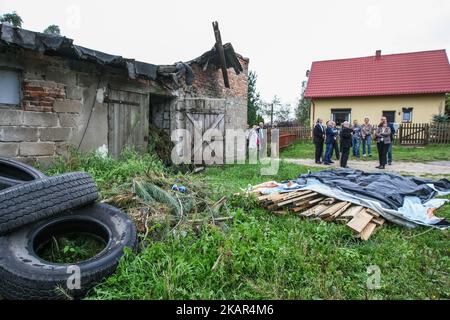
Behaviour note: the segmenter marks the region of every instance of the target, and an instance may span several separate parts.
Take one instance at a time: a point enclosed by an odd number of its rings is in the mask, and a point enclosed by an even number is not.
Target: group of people
[[[331,120],[327,121],[325,128],[323,125],[323,120],[318,118],[313,130],[313,141],[315,145],[315,163],[329,165],[334,163],[332,159],[334,151],[337,160],[340,160],[340,166],[344,168],[348,168],[347,164],[351,148],[354,157],[360,158],[361,144],[363,157],[372,156],[372,139],[376,139],[379,161],[378,169],[385,169],[385,165],[392,165],[392,145],[395,133],[395,129],[392,123],[388,123],[387,118],[383,116],[377,128],[370,123],[370,119],[366,117],[363,124],[359,125],[357,120],[354,120],[352,127],[348,121],[343,122],[341,130],[337,127],[335,122]],[[325,143],[325,154],[323,149]]]

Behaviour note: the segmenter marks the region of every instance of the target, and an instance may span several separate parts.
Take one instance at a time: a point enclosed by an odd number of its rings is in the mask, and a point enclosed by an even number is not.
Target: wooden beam
[[[226,63],[224,50],[223,46],[220,32],[218,24],[218,22],[216,21],[212,23],[216,41],[215,47],[219,55],[219,63],[222,71],[224,82],[226,88],[230,88],[229,80],[228,76],[227,67]]]

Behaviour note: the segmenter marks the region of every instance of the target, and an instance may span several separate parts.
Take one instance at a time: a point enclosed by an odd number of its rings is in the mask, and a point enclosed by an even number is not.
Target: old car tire
[[[28,182],[42,178],[46,177],[42,172],[30,166],[15,160],[10,159],[6,158],[0,157],[0,189],[10,187],[21,183]]]
[[[59,214],[63,211],[85,205],[94,202],[98,196],[95,185],[90,175],[86,173],[78,172],[80,173],[69,173],[51,177],[44,178],[30,182],[17,185],[6,189],[0,190],[0,236],[15,229],[44,218]]]
[[[105,204],[94,204],[70,211],[61,216],[56,217],[24,227],[6,236],[0,238],[0,296],[9,299],[56,299],[79,298],[83,296],[94,286],[114,272],[126,246],[134,250],[137,245],[137,237],[135,224],[120,210]],[[44,260],[37,256],[38,247],[50,241],[55,234],[64,234],[70,232],[91,233],[105,240],[106,246],[101,252],[88,260],[70,265],[52,263]],[[71,277],[79,269],[80,281],[79,289],[74,289]],[[68,282],[72,284],[68,287]]]

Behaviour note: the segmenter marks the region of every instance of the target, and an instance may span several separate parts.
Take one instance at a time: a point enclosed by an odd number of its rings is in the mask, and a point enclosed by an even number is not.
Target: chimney
[[[381,59],[381,55],[382,51],[381,50],[377,50],[376,53],[375,57],[376,57],[377,60]]]

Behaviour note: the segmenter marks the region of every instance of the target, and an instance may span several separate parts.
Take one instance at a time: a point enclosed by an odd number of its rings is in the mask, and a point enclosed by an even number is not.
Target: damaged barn
[[[64,37],[33,32],[0,23],[0,155],[17,158],[29,163],[49,164],[56,156],[66,154],[69,145],[81,151],[104,150],[116,158],[126,147],[146,151],[149,143],[149,126],[155,126],[169,133],[176,129],[192,128],[193,122],[200,123],[203,131],[210,129],[245,129],[247,125],[247,90],[248,60],[235,52],[231,44],[222,45],[217,25],[214,25],[216,44],[213,49],[188,62],[179,62],[172,65],[155,65],[104,53],[72,44],[73,40]]]

